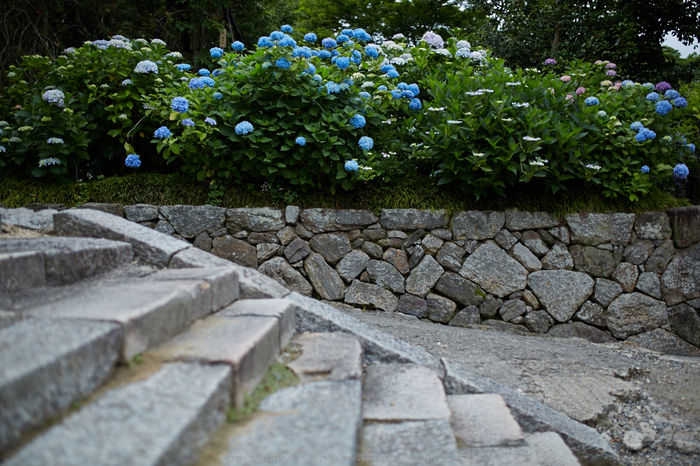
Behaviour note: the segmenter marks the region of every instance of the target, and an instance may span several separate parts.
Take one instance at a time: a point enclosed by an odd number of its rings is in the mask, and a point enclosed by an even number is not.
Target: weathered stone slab
[[[222,365],[202,366],[195,364],[166,364],[159,372],[145,380],[112,390],[93,403],[87,405],[29,444],[6,463],[12,466],[41,464],[82,465],[112,465],[131,464],[148,465],[163,464],[183,466],[196,463],[203,440],[213,433],[225,420],[231,389],[231,368]]]
[[[672,209],[665,212],[669,217],[672,230],[672,238],[677,248],[684,248],[696,242],[700,241],[700,206],[691,206]]]
[[[168,265],[168,267],[172,269],[195,268],[204,268],[229,267],[236,265],[225,259],[219,257],[197,248],[188,248],[177,253],[172,257]]]
[[[437,211],[408,209],[382,209],[381,214],[380,223],[384,228],[396,230],[415,230],[419,229],[430,230],[444,227],[447,223],[449,218],[446,212],[442,210]]]
[[[531,449],[527,446],[521,446],[519,447],[494,447],[470,448],[460,449],[460,457],[465,465],[507,465],[530,466],[540,466],[535,461]]]
[[[606,327],[607,325],[603,308],[600,305],[587,300],[576,313],[575,318],[585,323],[597,326],[598,327]]]
[[[238,273],[239,279],[240,299],[253,299],[282,298],[290,294],[290,290],[280,284],[273,279],[256,270],[240,266],[235,264],[231,264]]]
[[[258,232],[251,232],[247,237],[247,242],[253,245],[256,245],[264,243],[279,244],[279,240],[276,235],[272,233]]]
[[[282,245],[286,246],[298,237],[298,236],[294,230],[291,226],[287,226],[277,232],[276,235]]]
[[[365,305],[370,305],[387,312],[393,312],[397,309],[398,303],[398,299],[391,292],[380,286],[361,282],[355,279],[352,284],[345,293],[345,297],[344,301],[349,304]]]
[[[45,268],[43,255],[37,251],[3,252],[0,248],[0,294],[8,293],[43,286],[46,284]]]
[[[527,277],[527,270],[492,241],[487,241],[466,259],[460,272],[462,276],[478,284],[487,292],[502,297],[525,288]]]
[[[457,306],[453,301],[436,294],[427,294],[426,300],[428,311],[428,318],[435,322],[446,324],[450,322],[455,315]]]
[[[620,262],[612,273],[611,278],[619,283],[622,287],[623,291],[628,293],[633,291],[635,287],[639,274],[637,267],[631,263],[625,262]]]
[[[644,264],[644,270],[647,272],[652,272],[663,273],[666,269],[668,264],[674,257],[676,251],[671,240],[667,240],[658,246]]]
[[[430,290],[438,281],[443,274],[444,270],[432,256],[424,256],[421,261],[411,272],[405,283],[405,288],[406,292],[422,297],[426,296]]]
[[[256,418],[248,424],[244,430],[228,440],[230,447],[225,457],[246,458],[235,463],[246,465],[259,464],[259,458],[295,458],[294,464],[312,464],[326,466],[335,465],[354,466],[359,444],[358,434],[362,423],[361,412],[361,382],[354,380],[347,381],[319,381],[279,390],[265,399],[261,404]],[[298,458],[309,458],[305,461],[299,461]]]
[[[616,265],[613,256],[612,252],[589,246],[574,245],[569,247],[569,251],[574,262],[574,266],[576,270],[597,277],[608,278],[612,273]]]
[[[650,272],[645,272],[640,274],[636,284],[636,289],[653,297],[657,299],[662,299],[660,280],[658,274]]]
[[[335,232],[334,233],[320,234],[314,236],[309,243],[310,247],[316,252],[322,255],[328,264],[333,266],[352,250],[351,244],[346,235]]]
[[[286,223],[291,224],[296,224],[298,220],[301,211],[300,207],[290,205],[285,207],[285,219]]]
[[[624,339],[632,335],[656,329],[664,325],[668,322],[668,315],[666,305],[663,301],[659,301],[640,293],[636,293],[624,294],[614,300],[608,307],[606,311],[606,319],[608,327],[614,336],[621,339]]]
[[[336,269],[341,277],[348,283],[352,282],[366,267],[370,259],[367,254],[359,250],[353,250],[343,257],[336,267]]]
[[[690,357],[700,357],[700,348],[694,346],[680,338],[676,335],[668,332],[662,329],[656,329],[651,331],[631,336],[625,341],[648,349],[667,354]]]
[[[576,456],[583,464],[614,465],[619,464],[620,460],[608,443],[603,440],[596,430],[582,424],[536,401],[529,398],[506,386],[469,372],[457,364],[447,359],[442,359],[446,371],[445,384],[445,390],[450,395],[470,393],[496,393],[502,396],[524,432],[533,432],[552,431],[558,433]],[[496,464],[519,464],[517,463],[492,463]],[[466,451],[476,451],[480,449]]]
[[[64,410],[73,402],[87,396],[107,379],[118,359],[123,335],[120,327],[113,323],[72,321],[48,319],[29,319],[0,330],[0,449],[4,450],[14,445],[28,429],[38,427]]]
[[[665,239],[671,238],[672,231],[668,216],[663,212],[644,212],[637,215],[634,226],[634,231],[638,239],[654,240]]]
[[[539,258],[541,258],[549,252],[549,248],[547,244],[543,241],[541,237],[537,232],[533,231],[525,231],[520,237],[519,241],[523,244],[534,254]]]
[[[528,285],[532,290],[545,310],[558,322],[565,322],[569,320],[580,306],[593,292],[594,282],[592,278],[583,273],[565,270],[535,271],[527,279]]]
[[[54,217],[55,230],[59,236],[73,236],[102,238],[126,242],[131,244],[136,257],[145,262],[161,267],[166,267],[173,255],[192,246],[187,242],[163,235],[148,228],[118,217],[102,212],[87,209],[81,210],[75,209],[57,213]]]
[[[700,346],[700,318],[696,310],[684,303],[668,308],[668,312],[669,328],[682,338],[699,348]]]
[[[211,306],[209,312],[215,312],[230,304],[238,299],[240,295],[238,273],[233,267],[227,267],[223,268],[198,268],[176,269],[164,269],[146,277],[145,280],[164,281],[200,280],[206,282],[211,288]]]
[[[523,319],[523,322],[527,329],[534,333],[545,333],[551,328],[555,321],[546,311],[539,310],[529,312]]]
[[[378,219],[370,210],[339,210],[315,208],[313,209],[304,209],[300,216],[300,220],[305,228],[314,233],[321,233],[335,231],[348,231],[376,223]]]
[[[381,259],[383,255],[383,248],[379,245],[375,243],[369,242],[364,242],[361,249],[373,259]]]
[[[406,251],[394,248],[389,248],[384,252],[382,256],[383,260],[389,263],[395,267],[402,275],[407,275],[410,271],[410,269],[407,256]]]
[[[517,317],[522,315],[527,312],[526,306],[524,302],[518,299],[510,299],[501,306],[499,310],[499,314],[504,321],[510,321]]]
[[[427,234],[422,240],[422,246],[425,252],[430,255],[434,256],[440,249],[444,243],[444,241],[437,237],[431,234]]]
[[[661,278],[661,287],[663,299],[670,305],[700,297],[700,243],[697,243],[692,246],[682,250],[678,250],[675,256],[666,269]]]
[[[580,463],[558,434],[554,432],[543,432],[527,435],[526,440],[532,452],[536,464],[543,466],[580,466]]]
[[[626,245],[630,240],[635,218],[634,214],[617,213],[613,214],[601,214],[591,213],[583,214],[576,213],[566,215],[565,218],[571,230],[572,238],[572,242],[576,244],[589,245],[594,246],[605,243],[611,243],[614,245]]]
[[[295,332],[296,317],[296,313],[299,308],[293,301],[286,299],[243,299],[235,302],[215,315],[222,317],[237,317],[242,316],[265,317],[271,317],[277,319],[279,328],[279,346],[280,350],[287,346]]]
[[[386,237],[388,233],[383,229],[366,229],[362,231],[362,238],[366,241],[375,242]]]
[[[361,380],[363,371],[362,362],[362,348],[357,338],[341,333],[305,333],[294,337],[293,342],[301,347],[301,355],[286,365],[305,383],[316,380],[320,377],[328,381]]]
[[[378,364],[367,366],[363,392],[363,419],[381,421],[419,420],[442,419],[449,420],[450,414],[442,383],[435,372],[429,368],[411,364]]]
[[[574,261],[565,245],[562,243],[556,243],[551,248],[547,254],[541,259],[542,268],[549,270],[573,270],[574,266]]]
[[[199,234],[207,230],[216,230],[222,228],[224,225],[226,209],[209,205],[196,206],[182,205],[176,205],[172,206],[160,206],[160,212],[175,230],[177,233],[186,238],[193,238]]]
[[[454,240],[482,240],[494,238],[504,226],[506,216],[504,212],[495,212],[468,211],[464,212],[459,212],[454,215],[451,222],[451,227]]]
[[[503,398],[497,394],[464,394],[447,396],[447,401],[452,415],[450,420],[455,437],[466,447],[520,446],[524,444],[524,438],[520,427],[513,417]]]
[[[234,232],[242,230],[257,232],[273,231],[275,232],[283,228],[286,224],[282,210],[265,207],[258,208],[235,208],[226,210],[226,227],[230,232]]]
[[[241,240],[237,239],[230,235],[219,237],[212,239],[212,249],[211,253],[217,256],[243,266],[258,269],[258,264],[257,251],[255,247]]]
[[[372,259],[368,263],[366,269],[373,283],[375,283],[379,286],[395,293],[405,293],[404,282],[404,278],[395,267],[387,262]]]
[[[79,209],[87,209],[96,210],[111,214],[119,217],[124,218],[125,214],[124,209],[124,205],[120,203],[101,203],[87,202],[76,207]]]
[[[579,322],[572,322],[574,323],[555,324],[547,333],[548,336],[563,338],[581,338],[596,343],[612,343],[618,341],[609,334],[592,326]]]
[[[276,281],[281,285],[291,290],[307,296],[312,296],[313,288],[309,282],[305,279],[301,273],[292,267],[281,257],[276,257],[264,263],[260,266],[258,270]]]
[[[302,307],[297,312],[297,333],[314,332],[343,332],[351,334],[359,338],[364,350],[364,362],[368,364],[380,362],[412,363],[431,368],[438,374],[442,374],[443,369],[439,359],[424,350],[418,348],[359,321],[325,304],[311,298],[305,297],[296,293],[291,293],[288,297]]]
[[[311,283],[318,294],[324,299],[333,301],[342,299],[345,292],[345,287],[342,280],[337,272],[328,265],[320,254],[312,252],[304,261],[304,268]]]
[[[520,243],[516,243],[508,252],[511,257],[515,259],[524,267],[530,272],[541,270],[543,265],[540,261],[535,254],[534,255],[529,248]]]
[[[410,269],[414,268],[418,265],[425,255],[425,252],[421,245],[416,245],[411,247],[409,251],[410,256],[409,257],[409,267]]]
[[[553,237],[565,244],[569,245],[571,240],[571,236],[568,228],[564,225],[548,230],[548,231]]]
[[[383,423],[367,425],[363,427],[361,457],[373,459],[367,464],[378,465],[388,465],[397,463],[396,459],[400,457],[402,465],[416,466],[439,461],[445,463],[456,461],[460,458],[450,424],[447,420],[430,420],[426,421],[411,421],[387,424]]]
[[[405,293],[400,296],[397,308],[397,311],[406,314],[422,318],[426,316],[427,312],[427,301],[424,299],[408,293]]]
[[[54,214],[58,213],[58,210],[52,209],[43,210],[36,212],[26,208],[22,208],[10,209],[0,208],[0,215],[4,223],[8,223],[18,227],[32,230],[45,231],[50,231],[54,229]]]
[[[301,238],[295,238],[292,242],[288,244],[284,251],[284,255],[290,263],[295,263],[307,257],[311,252],[309,244]]]
[[[558,219],[551,214],[546,212],[530,212],[520,211],[517,209],[507,209],[505,213],[505,228],[511,231],[524,230],[532,230],[544,228],[550,228],[557,227],[560,223]]]
[[[478,286],[455,273],[451,272],[445,272],[435,285],[435,290],[444,295],[465,306],[480,306],[487,295]]]
[[[624,250],[623,259],[635,265],[643,264],[653,252],[654,248],[652,241],[648,240],[639,240],[626,246]]]
[[[495,242],[502,248],[507,251],[512,247],[518,242],[517,238],[513,235],[506,229],[501,229],[494,238]]]
[[[124,206],[123,214],[122,217],[126,217],[130,221],[139,223],[154,220],[158,220],[159,216],[159,210],[157,206],[146,204],[138,204],[134,205],[130,205]]]
[[[280,246],[276,244],[262,243],[256,245],[256,252],[258,263],[262,263],[275,256],[279,250]]]
[[[594,297],[595,301],[605,308],[616,298],[622,293],[622,287],[616,282],[602,278],[597,278],[594,293]]]
[[[451,326],[465,327],[469,325],[475,325],[480,323],[480,316],[479,309],[475,306],[468,306],[457,313],[454,317],[449,323],[450,327]]]

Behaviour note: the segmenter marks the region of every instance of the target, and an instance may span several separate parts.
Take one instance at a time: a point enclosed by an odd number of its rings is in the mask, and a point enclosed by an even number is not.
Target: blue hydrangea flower
[[[388,90],[386,85],[381,85],[377,87],[377,91],[384,91]]]
[[[683,97],[679,97],[673,100],[673,105],[679,108],[686,108],[688,104],[687,100]]]
[[[291,37],[287,35],[286,35],[278,42],[278,46],[283,47],[294,47],[297,45],[295,40]]]
[[[238,41],[234,41],[231,46],[233,50],[238,51],[243,51],[245,48],[244,44],[242,42]]]
[[[341,44],[351,39],[346,35],[344,34],[339,34],[336,39],[337,43]]]
[[[357,114],[350,119],[351,124],[354,128],[358,129],[363,128],[366,124],[366,120],[364,116]]]
[[[654,89],[654,84],[649,82],[645,83],[642,86],[647,89],[652,90]]]
[[[171,131],[165,126],[160,126],[154,133],[154,137],[160,139],[165,139],[171,136]]]
[[[277,59],[275,63],[278,68],[284,69],[288,69],[291,67],[291,63],[288,59],[284,57],[281,57]]]
[[[250,122],[246,121],[242,121],[235,126],[235,133],[238,135],[246,135],[252,133],[254,129],[253,125]]]
[[[398,89],[403,90],[408,90],[409,88],[407,83],[402,82],[397,85],[397,87]]]
[[[312,54],[311,48],[304,46],[300,47],[295,47],[292,53],[292,57],[298,58],[299,57],[308,58],[306,59],[311,58]]]
[[[353,172],[357,172],[359,169],[359,164],[354,160],[350,160],[345,162],[344,167],[346,171]]]
[[[654,139],[656,135],[656,133],[648,129],[644,128],[642,128],[635,137],[635,139],[639,142],[645,142],[643,141]]]
[[[338,57],[335,64],[339,69],[343,70],[348,68],[350,64],[350,59],[347,57]]]
[[[387,75],[388,78],[395,79],[399,77],[400,76],[398,72],[395,70],[389,70],[386,75]]]
[[[289,33],[293,32],[293,28],[289,25],[285,25],[281,26],[280,30],[285,33]]]
[[[344,80],[344,83],[348,85],[348,86],[352,86],[354,85],[354,81],[352,79],[348,78]]]
[[[213,98],[217,100],[221,100],[223,98],[223,94],[220,92],[214,92],[212,95]]]
[[[205,87],[205,83],[203,82],[202,82],[201,78],[198,78],[194,77],[196,78],[191,78],[188,85],[189,88],[194,90],[197,89],[201,89]]]
[[[295,142],[297,145],[304,146],[306,145],[306,138],[301,136],[296,138]]]
[[[338,57],[336,56],[335,56],[331,58],[331,63],[334,64],[336,63]]]
[[[331,50],[330,52],[332,57],[336,57],[340,55],[340,52],[337,50]]]
[[[695,153],[695,149],[696,149],[694,144],[690,143],[685,146],[688,148],[691,153]]]
[[[660,96],[659,95],[657,92],[651,92],[646,95],[646,99],[653,102],[657,102],[658,101]]]
[[[199,78],[200,82],[204,85],[209,87],[213,87],[216,83],[215,80],[210,77],[206,76]]]
[[[402,91],[398,89],[395,89],[391,91],[391,94],[394,99],[399,99],[402,95]]]
[[[656,102],[656,113],[661,116],[665,116],[667,114],[671,111],[673,107],[672,104],[667,101],[663,100]]]
[[[135,67],[134,72],[142,74],[146,74],[151,73],[158,74],[158,68],[157,64],[152,61],[148,60],[144,60],[139,62]]]
[[[634,81],[628,80],[623,80],[621,84],[622,87],[631,87],[635,85]]]
[[[339,85],[333,82],[329,82],[326,84],[327,94],[334,93],[340,93],[340,89],[341,90]]]
[[[332,54],[328,51],[326,50],[322,50],[318,52],[318,56],[322,59],[326,59],[331,58]]]
[[[323,78],[320,75],[316,74],[311,78],[314,80],[314,81],[319,83],[322,82]]]
[[[202,76],[209,76],[211,74],[209,70],[207,69],[200,69],[198,72],[199,75]]]
[[[645,165],[641,167],[640,171],[643,173],[648,173],[650,172],[650,168],[646,165]]]
[[[4,146],[0,145],[0,153],[4,153],[6,152],[6,148]]]
[[[64,140],[60,138],[52,137],[48,139],[47,138],[47,143],[50,144],[64,144]]]
[[[422,108],[422,104],[419,98],[413,98],[409,104],[409,109],[416,111],[420,110]]]
[[[413,99],[414,97],[414,95],[412,91],[408,90],[403,90],[400,97],[408,99]]]
[[[184,113],[188,111],[189,103],[187,99],[182,97],[177,97],[172,100],[171,104],[171,108],[175,111],[180,113]]]
[[[221,69],[217,69],[213,71],[211,75],[213,77],[217,77],[223,75],[225,72],[225,70]]]
[[[273,44],[270,38],[271,37],[263,36],[259,38],[257,45],[260,48],[268,48],[273,46]]]
[[[386,73],[391,70],[396,70],[396,69],[393,65],[387,64],[380,67],[380,71],[383,73]]]
[[[132,80],[128,79],[124,79],[121,83],[121,85],[125,85],[124,86],[133,84]]]
[[[372,96],[367,92],[363,91],[358,94],[358,95],[362,100],[366,100],[370,98]]]
[[[634,121],[630,126],[631,129],[639,132],[641,130],[644,128],[643,124],[639,121]]]
[[[362,59],[361,55],[359,51],[355,50],[355,52],[354,50],[352,56],[350,59],[351,62],[357,65],[358,65],[361,63]]]
[[[681,96],[680,95],[678,92],[678,91],[670,89],[670,90],[665,91],[664,96],[664,98],[668,100],[672,100],[677,98]]]
[[[222,57],[224,52],[223,49],[222,49],[218,47],[214,47],[209,50],[209,51],[212,58],[218,58]]]
[[[348,84],[344,82],[339,85],[341,91],[347,91],[349,88]]]
[[[60,106],[64,105],[65,94],[61,91],[56,89],[48,90],[42,94],[42,99],[49,103],[54,103]]]
[[[351,29],[343,29],[341,32],[341,34],[347,35],[349,37],[354,37],[354,31]]]
[[[413,83],[408,86],[408,89],[413,92],[414,96],[418,96],[420,93],[419,87],[417,84]]]
[[[674,179],[678,181],[685,180],[689,174],[689,170],[687,166],[686,165],[681,163],[682,164],[677,164],[673,171],[673,173]]]
[[[133,168],[137,168],[141,166],[141,162],[139,156],[136,154],[130,154],[126,157],[125,161],[125,165],[128,167]]]
[[[587,106],[592,106],[597,105],[600,103],[598,99],[595,97],[588,97],[584,101]]]
[[[322,46],[327,49],[331,49],[337,46],[337,43],[335,39],[329,37],[322,39]]]
[[[365,47],[365,53],[370,57],[374,59],[378,58],[379,52],[375,45],[370,44]]]
[[[210,117],[206,117],[204,121],[208,124],[214,126],[218,125],[217,124],[216,120]]]
[[[275,31],[270,34],[270,39],[278,41],[284,38],[284,33],[281,31]]]
[[[358,40],[363,42],[367,42],[371,40],[371,36],[363,29],[362,28],[358,28],[354,30],[354,38]]]
[[[195,126],[195,123],[190,119],[188,118],[181,121],[181,124],[185,126],[191,127]]]
[[[371,150],[374,144],[372,138],[366,136],[362,136],[358,142],[359,147],[364,150]]]
[[[314,43],[317,41],[317,37],[315,33],[307,33],[306,35],[305,33],[304,39],[305,41],[310,43]]]
[[[316,71],[316,67],[312,64],[309,64],[308,68],[304,69],[304,73],[306,73],[310,75],[315,75]]]
[[[177,67],[178,71],[183,72],[183,71],[187,71],[191,69],[191,65],[187,64],[178,64]]]

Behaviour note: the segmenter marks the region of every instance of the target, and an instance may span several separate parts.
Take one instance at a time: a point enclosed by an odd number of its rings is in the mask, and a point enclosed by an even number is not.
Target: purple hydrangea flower
[[[656,91],[661,92],[663,92],[667,90],[672,89],[672,86],[668,83],[664,81],[660,81],[662,82],[657,83],[655,87]]]
[[[440,49],[444,47],[444,42],[441,36],[431,31],[427,31],[422,37],[422,40],[426,41],[429,45],[437,49]]]
[[[544,64],[547,65],[555,65],[557,63],[555,59],[551,58],[549,58],[545,60]]]

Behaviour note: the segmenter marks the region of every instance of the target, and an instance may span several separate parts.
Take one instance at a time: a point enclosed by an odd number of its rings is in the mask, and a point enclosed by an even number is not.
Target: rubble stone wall
[[[631,340],[675,344],[670,338],[700,347],[700,206],[675,209],[664,212],[597,214],[570,214],[560,220],[547,213],[510,210],[503,212],[470,211],[453,213],[407,209],[384,209],[379,216],[367,210],[302,209],[290,205],[284,209],[262,208],[223,208],[211,206],[87,206],[121,213],[130,220],[183,239],[218,256],[262,272],[292,290],[321,299],[390,312],[398,312],[450,326],[472,326],[499,319],[532,332],[564,336],[579,336],[595,341]]]

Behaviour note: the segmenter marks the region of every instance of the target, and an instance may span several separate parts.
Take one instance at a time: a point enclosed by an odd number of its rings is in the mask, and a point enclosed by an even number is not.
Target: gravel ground
[[[596,344],[584,340],[515,335],[490,329],[471,329],[446,326],[397,314],[344,309],[347,313],[372,326],[422,348],[435,355],[453,360],[469,370],[507,385],[595,428],[606,437],[627,465],[700,465],[700,358],[668,356],[626,343]]]

